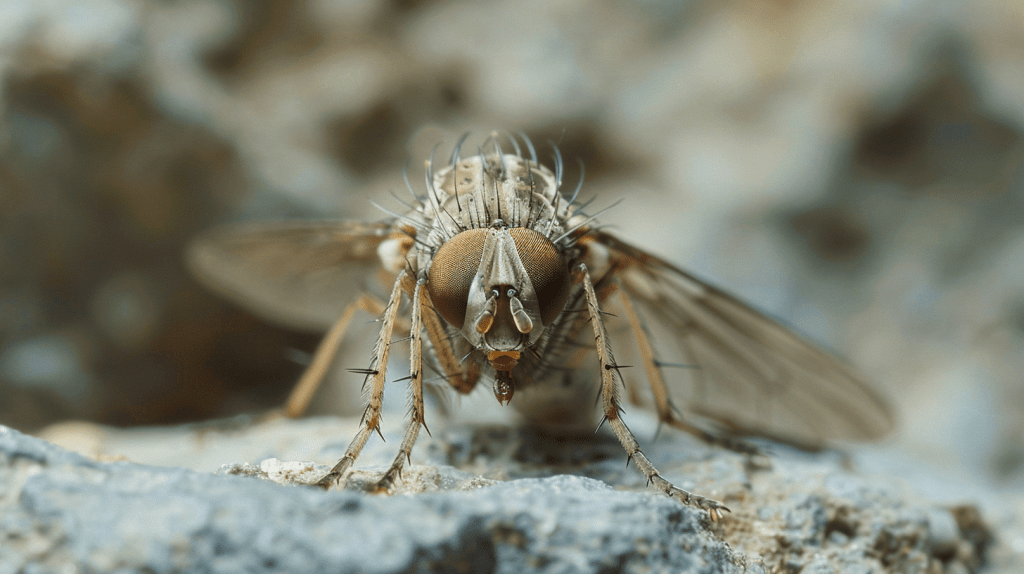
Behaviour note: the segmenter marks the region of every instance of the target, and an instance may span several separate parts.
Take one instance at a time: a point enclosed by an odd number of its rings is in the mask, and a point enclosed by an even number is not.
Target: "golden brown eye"
[[[450,324],[461,329],[464,323],[470,288],[480,265],[484,243],[488,229],[472,229],[456,235],[442,245],[434,255],[428,278],[427,289],[435,309]]]
[[[536,293],[542,321],[544,325],[550,325],[563,308],[569,295],[570,277],[565,261],[553,243],[540,233],[526,228],[512,228],[510,232],[520,257]]]

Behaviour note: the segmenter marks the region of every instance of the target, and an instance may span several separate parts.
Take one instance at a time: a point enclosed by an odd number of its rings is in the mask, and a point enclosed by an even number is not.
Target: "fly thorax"
[[[436,198],[438,207],[435,224],[450,232],[490,226],[499,217],[511,228],[522,227],[536,227],[540,224],[558,224],[553,205],[558,187],[554,174],[545,167],[512,154],[481,154],[461,159],[435,173],[432,180],[432,192]]]

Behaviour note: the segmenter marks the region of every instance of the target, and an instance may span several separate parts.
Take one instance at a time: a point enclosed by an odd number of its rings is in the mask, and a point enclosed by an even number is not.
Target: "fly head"
[[[465,230],[441,245],[434,254],[428,273],[427,289],[436,310],[450,324],[456,327],[475,349],[484,353],[496,372],[495,395],[505,405],[515,391],[511,373],[523,351],[537,342],[547,326],[553,323],[564,307],[570,293],[570,277],[565,257],[554,244],[540,232],[524,227],[506,228],[501,220],[496,220],[490,227]]]

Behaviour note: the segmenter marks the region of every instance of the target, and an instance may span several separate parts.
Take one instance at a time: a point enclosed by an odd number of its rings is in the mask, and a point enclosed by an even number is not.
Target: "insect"
[[[398,478],[424,423],[424,368],[437,370],[455,391],[468,394],[482,381],[490,381],[497,402],[514,406],[528,421],[544,424],[587,425],[607,423],[649,484],[680,502],[706,510],[714,520],[727,508],[720,502],[679,489],[661,476],[621,418],[624,400],[655,410],[661,422],[688,431],[712,443],[734,445],[729,436],[764,435],[803,444],[829,439],[872,439],[890,430],[894,420],[889,408],[857,371],[732,297],[667,262],[627,244],[603,229],[578,201],[583,176],[570,194],[562,191],[563,158],[553,145],[553,169],[540,163],[533,143],[524,136],[506,138],[514,153],[505,153],[495,133],[474,153],[462,156],[465,135],[454,147],[448,163],[436,170],[433,160],[426,162],[425,193],[413,195],[407,211],[382,222],[297,222],[221,228],[198,239],[189,251],[192,268],[209,286],[266,317],[294,325],[332,325],[286,406],[290,415],[302,413],[333,358],[353,315],[359,308],[381,316],[381,327],[368,368],[363,370],[365,407],[358,432],[342,458],[318,484],[327,485],[346,476],[371,434],[379,429],[386,372],[396,333],[408,333],[411,371],[406,378],[411,399],[408,427],[393,463],[378,484],[386,489]],[[386,300],[360,290],[368,276],[386,278],[392,287]],[[643,366],[626,377],[612,350],[629,349]],[[623,335],[611,341],[609,309],[614,309]]]

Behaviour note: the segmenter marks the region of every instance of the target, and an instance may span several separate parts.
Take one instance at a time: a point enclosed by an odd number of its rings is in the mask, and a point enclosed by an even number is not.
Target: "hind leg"
[[[627,318],[638,346],[652,392],[660,424],[666,424],[691,434],[711,445],[723,447],[743,454],[756,455],[762,454],[756,446],[741,440],[721,434],[716,434],[690,424],[677,415],[677,411],[671,401],[667,385],[661,370],[662,363],[656,359],[648,330],[640,318],[626,290],[620,288],[620,294]]]

